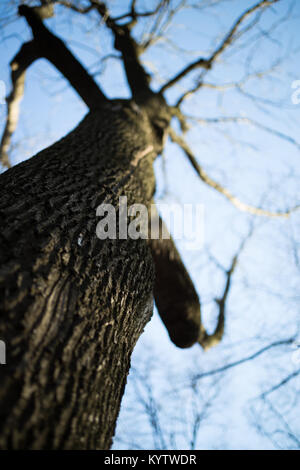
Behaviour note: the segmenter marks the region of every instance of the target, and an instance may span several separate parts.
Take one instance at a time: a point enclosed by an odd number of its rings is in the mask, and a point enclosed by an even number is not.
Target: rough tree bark
[[[129,367],[131,351],[152,313],[153,266],[150,251],[145,240],[99,240],[96,235],[96,207],[103,201],[116,204],[120,194],[128,196],[128,205],[137,202],[150,203],[154,192],[154,178],[152,164],[156,154],[153,143],[155,138],[146,113],[132,108],[130,102],[115,101],[103,105],[102,109],[88,115],[76,129],[63,139],[34,157],[1,175],[1,225],[0,272],[1,306],[0,337],[7,343],[7,365],[1,368],[0,399],[1,403],[0,430],[0,444],[2,448],[109,448]]]

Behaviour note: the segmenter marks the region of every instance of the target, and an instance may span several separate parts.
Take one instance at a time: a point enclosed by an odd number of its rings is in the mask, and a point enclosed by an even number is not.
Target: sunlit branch
[[[177,101],[175,106],[178,107],[179,107],[186,98],[195,93],[202,87],[203,83],[201,78],[200,78],[195,86],[181,95],[181,96]]]
[[[198,68],[202,68],[207,70],[211,69],[216,60],[229,46],[233,44],[236,39],[241,36],[242,32],[238,34],[238,30],[240,26],[251,14],[260,9],[272,5],[279,0],[262,0],[244,12],[236,21],[230,30],[227,34],[223,39],[220,44],[212,54],[209,58],[200,58],[190,64],[184,68],[176,75],[164,85],[160,90],[161,93],[171,87],[189,73],[194,70]],[[248,26],[244,32],[249,29]]]
[[[0,145],[0,160],[2,164],[7,167],[10,167],[9,155],[8,154],[12,136],[17,126],[20,109],[20,103],[23,97],[24,91],[25,76],[26,70],[35,60],[39,58],[39,54],[34,40],[24,44],[23,44],[20,50],[13,59],[10,64],[11,70],[11,74],[12,90],[10,94],[7,98],[7,112],[6,123]]]
[[[200,178],[203,182],[217,191],[224,196],[236,207],[240,210],[246,212],[250,213],[254,215],[272,217],[287,217],[293,212],[299,209],[300,207],[299,205],[287,211],[283,212],[274,212],[266,210],[246,204],[241,201],[235,196],[231,194],[229,190],[211,178],[203,169],[199,164],[196,159],[193,153],[183,138],[179,136],[171,129],[169,132],[171,138],[173,142],[178,144],[181,148],[189,160],[194,169]]]

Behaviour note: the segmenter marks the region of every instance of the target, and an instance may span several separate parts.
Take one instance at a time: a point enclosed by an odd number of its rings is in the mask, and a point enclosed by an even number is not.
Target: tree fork
[[[96,83],[86,70],[67,48],[62,40],[49,31],[43,23],[38,14],[31,8],[22,4],[19,8],[19,14],[25,18],[31,29],[41,56],[46,58],[58,69],[69,82],[86,104],[90,110],[97,109],[101,104],[107,100],[105,96]]]

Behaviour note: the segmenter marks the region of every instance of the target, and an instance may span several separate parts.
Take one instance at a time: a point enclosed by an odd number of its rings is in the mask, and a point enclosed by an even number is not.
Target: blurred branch
[[[148,377],[144,375],[140,375],[139,371],[135,369],[134,382],[135,392],[137,401],[143,406],[146,415],[149,421],[151,427],[153,439],[156,449],[165,449],[168,447],[166,443],[165,438],[164,432],[160,422],[160,415],[159,411],[160,407],[156,400],[153,392],[153,388],[149,382]],[[144,398],[141,388],[142,387],[146,396]]]
[[[248,73],[245,77],[238,81],[219,84],[216,84],[208,82],[204,82],[203,79],[205,74],[202,72],[198,78],[196,83],[193,88],[186,90],[178,99],[174,107],[179,107],[185,99],[189,97],[195,93],[201,88],[205,88],[212,89],[224,92],[231,89],[235,89],[242,93],[243,87],[249,81],[255,78],[261,79],[261,78],[274,71],[282,62],[282,60],[277,60],[272,66],[265,70],[251,73]]]
[[[76,5],[70,1],[66,0],[54,0],[53,4],[54,3],[61,5],[70,9],[78,13],[85,14],[91,11],[94,7],[94,5],[90,5],[86,7],[81,7]]]
[[[126,13],[114,18],[113,20],[114,22],[130,17],[134,20],[141,17],[149,17],[154,15],[158,13],[162,7],[168,4],[170,0],[163,0],[159,1],[155,9],[143,12],[137,12],[135,7],[136,5],[136,0],[132,0],[131,3],[130,12]]]
[[[273,348],[291,344],[295,341],[294,337],[283,340],[280,340],[272,343],[260,349],[254,353],[248,356],[243,358],[224,365],[218,368],[203,372],[195,376],[195,380],[199,380],[206,377],[221,373],[229,369],[240,365],[250,361],[258,357],[265,352]]]
[[[161,8],[149,33],[148,34],[148,39],[144,42],[142,46],[144,50],[150,46],[156,43],[160,40],[165,39],[164,34],[170,24],[171,24],[174,17],[182,8],[186,6],[186,0],[181,0],[176,7],[172,8],[167,8],[169,4],[171,5],[170,1],[166,1],[162,6],[165,8]]]
[[[269,127],[250,118],[241,116],[224,116],[213,118],[199,118],[191,116],[184,115],[186,119],[191,119],[201,124],[211,124],[234,123],[241,123],[248,124],[261,130],[271,134],[286,141],[295,146],[300,151],[300,144],[292,137],[282,132],[275,129]]]
[[[300,369],[297,370],[287,376],[278,383],[266,391],[261,394],[259,398],[264,398],[273,392],[277,390],[286,384],[291,380],[295,378],[300,375]]]
[[[257,420],[255,424],[256,427],[260,433],[268,437],[271,441],[277,447],[282,448],[276,438],[277,433],[283,435],[293,443],[293,447],[288,447],[289,449],[294,448],[298,450],[300,446],[300,439],[292,429],[289,423],[283,413],[279,411],[275,404],[269,399],[260,395],[263,404],[266,405],[268,412],[267,416],[261,410],[258,414],[252,407],[253,413]],[[273,429],[269,430],[266,424],[271,421],[271,417],[276,419],[279,427],[279,428],[275,429],[273,424]],[[284,447],[287,448],[287,441]]]
[[[96,83],[86,70],[67,48],[62,40],[48,30],[34,10],[25,5],[20,5],[19,10],[20,16],[24,16],[32,31],[40,55],[50,61],[63,75],[77,92],[82,99],[91,110],[97,108],[99,104],[105,102],[106,98]]]
[[[186,142],[182,137],[178,135],[170,128],[169,133],[171,140],[179,145],[189,160],[194,169],[200,178],[203,182],[217,191],[227,198],[231,203],[241,211],[248,212],[254,215],[272,217],[287,217],[293,212],[299,209],[300,206],[297,206],[285,212],[274,212],[255,207],[244,203],[235,196],[230,193],[228,189],[224,187],[219,183],[212,179],[202,168],[197,161],[190,148]]]
[[[238,34],[238,30],[240,26],[250,15],[256,11],[271,5],[279,0],[262,0],[244,12],[236,21],[230,30],[225,36],[219,45],[209,58],[201,58],[191,63],[187,66],[164,85],[161,87],[160,92],[162,93],[175,84],[189,73],[194,70],[198,68],[202,68],[206,70],[210,70],[220,55],[242,35],[246,31],[249,29],[249,26],[239,33]]]
[[[94,77],[103,73],[105,69],[107,62],[112,59],[115,60],[119,61],[123,58],[119,55],[115,54],[108,54],[104,56],[95,64],[94,64],[91,68],[98,64],[100,65],[99,69],[94,72],[90,72],[90,74]]]
[[[110,20],[114,22],[115,24],[119,21],[124,20],[127,18],[131,18],[131,20],[128,24],[133,26],[138,18],[143,18],[152,16],[158,13],[162,6],[168,4],[170,0],[163,0],[159,1],[156,7],[152,10],[141,12],[136,11],[136,0],[132,0],[129,11],[125,13],[115,17],[111,17]],[[52,0],[53,3],[58,4],[65,7],[70,9],[78,13],[84,14],[89,13],[92,9],[102,8],[105,6],[103,2],[96,0],[91,1],[89,6],[83,7],[79,6],[68,0]]]
[[[19,117],[20,107],[20,103],[23,97],[24,91],[25,76],[26,70],[34,61],[40,57],[34,40],[24,44],[10,63],[11,71],[12,90],[10,94],[7,98],[7,112],[6,123],[0,145],[0,161],[3,166],[10,167],[9,155],[8,154],[12,135],[16,129]]]
[[[69,82],[90,109],[94,109],[98,106],[99,102],[103,102],[106,98],[96,83],[86,70],[66,47],[62,41],[48,30],[44,25],[41,18],[47,18],[53,14],[52,5],[46,4],[39,7],[31,8],[25,5],[19,6],[19,12],[20,16],[24,16],[32,30],[35,39],[27,43],[23,44],[20,50],[11,62],[11,72],[12,90],[10,94],[7,98],[7,114],[6,123],[0,145],[0,160],[3,165],[9,167],[10,165],[8,154],[12,135],[17,126],[19,115],[19,107],[24,93],[25,73],[27,68],[36,60],[43,57],[49,60],[63,75]]]
[[[150,81],[150,77],[139,60],[139,55],[143,52],[143,48],[137,43],[131,34],[131,30],[135,24],[135,21],[122,25],[117,24],[116,20],[111,17],[108,9],[105,3],[94,0],[90,0],[105,23],[107,27],[111,30],[114,35],[115,40],[114,45],[115,49],[121,52],[126,73],[127,80],[134,97],[138,94],[148,93],[150,90],[149,85]]]
[[[224,334],[225,318],[226,303],[229,292],[230,292],[232,276],[236,268],[238,261],[238,259],[244,248],[246,243],[253,234],[253,227],[252,225],[247,235],[243,240],[240,245],[237,252],[233,258],[229,269],[227,270],[223,269],[226,275],[226,281],[225,286],[222,297],[215,299],[216,304],[217,303],[219,310],[217,325],[215,330],[212,334],[208,334],[202,326],[198,342],[202,346],[205,351],[219,344],[222,339]]]

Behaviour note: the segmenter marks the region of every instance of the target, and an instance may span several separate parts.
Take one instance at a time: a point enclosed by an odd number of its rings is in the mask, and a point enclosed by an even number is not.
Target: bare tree
[[[223,196],[238,209],[253,215],[286,218],[299,207],[297,200],[280,210],[257,207],[243,201],[205,171],[183,136],[178,134],[178,122],[183,135],[191,121],[218,124],[223,121],[254,126],[299,148],[297,141],[285,133],[253,120],[239,116],[208,118],[186,114],[185,107],[186,98],[195,96],[205,87],[218,90],[222,85],[205,81],[227,51],[246,47],[242,40],[260,24],[266,11],[275,7],[277,0],[261,0],[242,12],[207,54],[192,60],[158,86],[148,71],[141,57],[163,40],[172,48],[166,33],[177,13],[184,8],[205,8],[210,2],[197,5],[192,2],[163,0],[153,3],[145,11],[133,0],[126,7],[123,13],[114,15],[108,4],[95,0],[84,1],[46,0],[40,2],[12,3],[11,11],[26,20],[33,38],[24,43],[11,62],[12,89],[7,99],[7,117],[1,143],[1,162],[9,168],[11,139],[18,123],[20,102],[23,96],[26,69],[39,59],[44,58],[58,70],[87,106],[88,114],[78,126],[64,138],[28,160],[1,174],[1,238],[0,261],[1,317],[0,332],[7,345],[7,367],[1,370],[0,446],[6,448],[106,448],[110,446],[129,368],[131,353],[152,313],[153,295],[161,317],[173,342],[183,348],[199,343],[205,349],[217,344],[223,337],[227,299],[241,246],[225,273],[224,295],[217,299],[218,317],[216,329],[212,334],[208,333],[201,319],[198,294],[172,239],[143,240],[119,239],[102,241],[96,237],[96,208],[103,202],[118,206],[119,196],[126,194],[129,204],[142,203],[149,209],[155,193],[154,160],[163,152],[168,135],[179,146],[202,181]],[[109,99],[88,69],[81,64],[64,42],[48,28],[57,7],[65,8],[70,15],[82,15],[109,31],[114,41],[114,51],[100,59],[101,65],[112,56],[122,63],[131,99]],[[196,83],[186,85],[174,103],[167,94],[197,72]],[[241,94],[246,79],[222,86],[234,86]],[[147,20],[143,34],[138,37],[135,30]],[[277,29],[275,25],[262,34],[270,34]],[[11,20],[10,13],[4,22]]]

